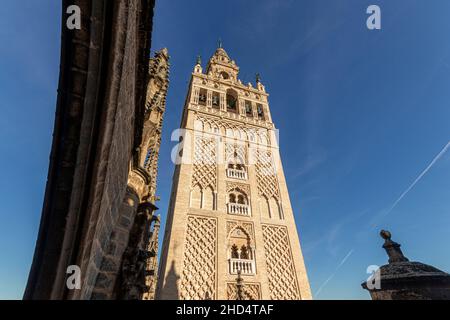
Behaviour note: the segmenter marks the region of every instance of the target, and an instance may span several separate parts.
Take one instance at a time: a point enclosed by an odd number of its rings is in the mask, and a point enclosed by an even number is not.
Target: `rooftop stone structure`
[[[380,275],[380,289],[372,288],[368,282],[362,283],[362,287],[369,291],[373,300],[445,300],[450,299],[450,275],[432,266],[418,262],[409,261],[403,254],[398,243],[391,240],[391,232],[383,230],[379,233],[385,241],[383,247],[386,251],[389,257],[388,264],[382,266],[377,274]]]

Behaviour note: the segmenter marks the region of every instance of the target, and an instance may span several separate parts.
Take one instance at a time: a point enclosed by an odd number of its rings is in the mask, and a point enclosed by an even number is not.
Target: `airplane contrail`
[[[434,165],[446,152],[450,147],[450,140],[431,162],[419,175],[414,181],[399,197],[392,205],[389,209],[383,216],[385,216],[389,214],[397,205],[407,194],[422,178]]]
[[[444,147],[434,158],[430,163],[419,175],[414,181],[399,197],[392,205],[389,209],[383,216],[388,215],[397,205],[407,194],[422,178],[434,165],[448,150],[450,147],[450,140]],[[333,279],[340,267],[344,264],[354,251],[354,249],[351,249],[348,254],[344,257],[335,270],[322,284],[319,288],[315,296],[317,297],[325,286]]]
[[[348,259],[352,254],[354,250],[355,249],[351,249],[347,254],[341,261],[340,263],[336,268],[333,274],[330,275],[322,284],[319,288],[315,296],[316,297],[319,295],[322,290],[328,283],[330,281],[333,279],[337,272],[340,268]]]

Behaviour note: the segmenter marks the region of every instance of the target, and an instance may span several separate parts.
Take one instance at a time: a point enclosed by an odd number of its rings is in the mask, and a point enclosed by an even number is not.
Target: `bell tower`
[[[156,299],[279,299],[311,299],[311,294],[296,227],[280,158],[275,129],[268,104],[268,94],[258,74],[255,84],[243,84],[239,78],[239,68],[220,44],[204,69],[199,56],[193,70],[181,121],[182,135],[176,157],[176,164],[162,251]]]

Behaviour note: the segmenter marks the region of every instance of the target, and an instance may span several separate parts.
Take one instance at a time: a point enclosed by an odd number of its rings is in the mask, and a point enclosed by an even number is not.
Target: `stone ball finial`
[[[380,232],[380,236],[385,240],[390,240],[391,238],[391,233],[389,231],[385,230],[381,230]]]
[[[380,235],[385,241],[383,245],[383,247],[386,251],[389,258],[389,263],[401,262],[405,262],[409,260],[403,255],[403,254],[400,248],[400,244],[397,243],[391,240],[391,234],[389,231],[385,230],[381,230]]]

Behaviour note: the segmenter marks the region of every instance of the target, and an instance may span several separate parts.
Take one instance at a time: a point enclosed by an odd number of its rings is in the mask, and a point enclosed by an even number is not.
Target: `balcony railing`
[[[229,168],[227,168],[227,177],[230,178],[245,180],[247,179],[247,175],[246,171],[242,170],[235,169]]]
[[[228,208],[228,214],[233,214],[240,215],[249,216],[251,215],[250,208],[248,205],[235,203],[229,203],[227,204]]]
[[[254,260],[242,259],[236,259],[233,258],[229,259],[229,270],[230,274],[237,274],[240,269],[242,275],[251,275],[255,274],[255,264]]]

